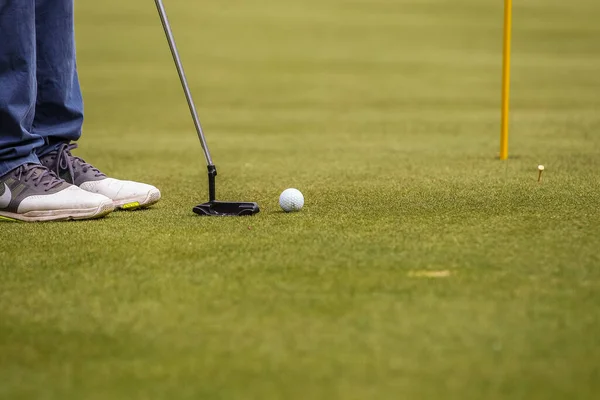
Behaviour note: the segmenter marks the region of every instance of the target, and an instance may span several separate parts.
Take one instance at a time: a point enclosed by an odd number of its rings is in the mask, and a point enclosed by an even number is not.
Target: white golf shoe
[[[65,143],[56,151],[40,157],[40,162],[68,182],[73,184],[88,192],[100,194],[110,198],[116,208],[131,210],[148,207],[158,202],[162,196],[156,187],[142,183],[116,179],[108,177],[97,169],[80,158],[72,155],[70,151],[78,145]]]
[[[29,163],[16,168],[0,178],[0,220],[13,220],[30,222],[41,221],[74,220],[100,218],[112,212],[115,208],[111,199],[99,194],[90,193],[59,178],[45,167],[38,164]]]

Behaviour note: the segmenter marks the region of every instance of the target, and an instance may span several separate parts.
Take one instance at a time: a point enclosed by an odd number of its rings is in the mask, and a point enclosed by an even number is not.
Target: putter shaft
[[[184,90],[188,105],[202,148],[203,148],[206,160],[208,166],[214,166],[208,147],[200,121],[191,93],[181,60],[178,52],[174,38],[162,0],[155,0],[156,5],[165,34],[169,45],[174,62],[176,66],[183,90]]]

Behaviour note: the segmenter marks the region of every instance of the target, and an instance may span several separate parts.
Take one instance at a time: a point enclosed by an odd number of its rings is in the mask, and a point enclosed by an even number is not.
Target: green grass
[[[77,16],[79,65],[87,110],[86,128],[77,153],[113,176],[153,183],[163,191],[163,201],[148,211],[114,213],[104,220],[74,223],[0,224],[0,399],[594,399],[600,392],[600,175],[600,3],[594,0],[536,0],[515,4],[510,161],[498,161],[502,3],[477,0],[352,0],[167,2],[171,20],[219,173],[218,198],[258,201],[263,210],[254,218],[206,219],[193,215],[190,208],[207,198],[204,161],[152,2],[106,0],[101,3],[79,2]],[[307,206],[298,214],[284,214],[277,209],[278,194],[289,186],[304,192]],[[450,271],[449,277],[430,278],[418,276],[421,271]],[[536,183],[538,163],[547,166],[542,184]]]

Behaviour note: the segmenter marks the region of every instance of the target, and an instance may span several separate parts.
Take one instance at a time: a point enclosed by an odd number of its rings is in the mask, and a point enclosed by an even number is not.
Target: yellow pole
[[[504,32],[503,45],[503,65],[502,88],[501,132],[500,149],[500,159],[505,161],[508,157],[508,141],[509,119],[509,106],[510,84],[510,68],[511,46],[512,16],[512,0],[505,0]]]

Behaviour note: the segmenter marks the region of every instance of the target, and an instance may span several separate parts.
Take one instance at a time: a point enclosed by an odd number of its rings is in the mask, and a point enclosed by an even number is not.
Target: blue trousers
[[[55,149],[61,142],[79,140],[83,119],[83,104],[76,66],[74,31],[74,0],[0,0],[0,176],[25,163],[39,162],[38,157]]]

